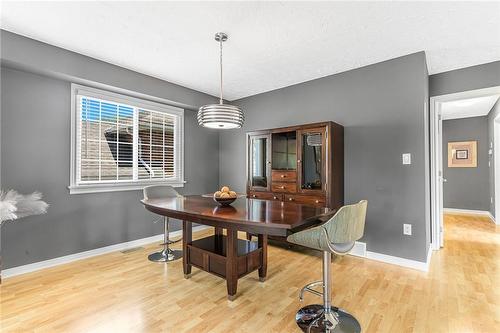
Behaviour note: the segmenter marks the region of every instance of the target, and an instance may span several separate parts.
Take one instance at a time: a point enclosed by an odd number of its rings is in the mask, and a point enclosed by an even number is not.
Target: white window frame
[[[70,183],[68,187],[71,194],[91,193],[121,191],[134,190],[141,190],[146,186],[156,184],[169,185],[175,187],[183,187],[186,182],[184,179],[184,109],[161,103],[164,100],[154,97],[150,97],[156,101],[149,100],[147,95],[126,91],[127,95],[110,91],[71,83],[71,114]],[[78,131],[78,95],[82,95],[99,99],[130,105],[148,110],[168,113],[177,116],[178,121],[175,127],[175,131],[174,136],[177,140],[174,147],[174,158],[176,178],[171,180],[158,179],[134,181],[106,182],[98,182],[91,184],[84,184],[78,183],[77,174],[78,162],[77,158],[78,148],[78,143],[77,139]]]

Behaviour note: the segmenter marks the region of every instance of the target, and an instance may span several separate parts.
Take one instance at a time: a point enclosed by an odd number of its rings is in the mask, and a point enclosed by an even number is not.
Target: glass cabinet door
[[[296,168],[297,157],[296,152],[296,130],[289,132],[281,132],[272,134],[272,170],[295,170]]]
[[[270,168],[269,165],[269,150],[270,140],[269,135],[257,135],[255,136],[250,136],[249,141],[249,187],[252,189],[258,189],[265,190],[269,189]]]
[[[326,130],[325,128],[318,128],[320,129],[303,130],[299,132],[300,147],[298,160],[300,167],[299,177],[300,179],[300,188],[302,192],[315,191],[323,191],[326,178],[325,180],[325,148],[326,142],[325,138]]]

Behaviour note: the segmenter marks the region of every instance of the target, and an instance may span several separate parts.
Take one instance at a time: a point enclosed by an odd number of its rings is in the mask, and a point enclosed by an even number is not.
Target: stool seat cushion
[[[178,197],[182,196],[171,186],[167,185],[151,185],[149,186],[148,186],[143,189],[143,193],[144,199],[156,199],[165,198]]]
[[[359,240],[363,236],[367,206],[367,201],[363,200],[356,204],[343,206],[337,212],[332,218],[320,225],[309,228],[290,235],[287,239],[289,242],[318,250],[331,252],[342,255],[348,253],[354,245],[355,241]]]

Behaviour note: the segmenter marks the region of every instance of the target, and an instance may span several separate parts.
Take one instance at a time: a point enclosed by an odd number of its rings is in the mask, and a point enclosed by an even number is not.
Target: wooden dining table
[[[199,195],[191,195],[174,198],[154,199],[147,199],[141,200],[147,210],[160,215],[181,220],[183,224],[183,262],[184,278],[190,278],[192,266],[226,279],[228,299],[233,300],[236,296],[238,279],[249,273],[258,270],[260,281],[265,281],[267,270],[267,253],[268,235],[286,236],[293,232],[321,222],[333,215],[335,211],[328,208],[323,208],[289,202],[255,199],[243,197],[239,198],[229,206],[225,207],[219,206],[212,198]],[[202,224],[215,227],[214,235],[194,240],[192,236],[192,223]],[[238,239],[237,231],[242,231],[257,235],[257,242],[244,239]]]

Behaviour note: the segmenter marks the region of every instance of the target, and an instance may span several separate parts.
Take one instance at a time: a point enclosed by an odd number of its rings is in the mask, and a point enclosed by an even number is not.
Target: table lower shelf
[[[188,263],[198,268],[223,278],[226,278],[226,265],[227,257],[226,253],[227,243],[227,237],[224,235],[214,235],[200,239],[195,240],[187,244],[187,255]],[[262,248],[259,248],[257,242],[239,239],[237,241],[237,274],[239,278],[262,267],[263,261]]]

